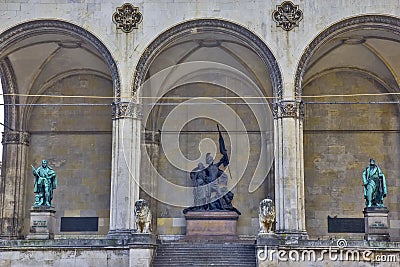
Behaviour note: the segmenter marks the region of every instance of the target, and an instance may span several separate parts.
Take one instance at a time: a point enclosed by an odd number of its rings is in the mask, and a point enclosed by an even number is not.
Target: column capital
[[[283,99],[278,101],[273,104],[273,113],[274,119],[283,118],[298,118],[302,120],[304,119],[304,103],[300,100],[283,100]]]
[[[127,118],[140,119],[142,118],[142,105],[140,104],[135,103],[131,102],[115,102],[113,103],[112,114],[112,119],[115,120],[123,118]]]
[[[2,133],[2,144],[20,144],[29,145],[30,143],[30,134],[29,132],[17,131],[6,131]]]

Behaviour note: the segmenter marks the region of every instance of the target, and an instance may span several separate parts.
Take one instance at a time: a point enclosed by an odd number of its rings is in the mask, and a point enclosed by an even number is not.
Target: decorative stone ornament
[[[138,104],[131,102],[119,102],[115,103],[114,101],[112,111],[112,117],[114,120],[124,118],[133,118],[137,119],[138,118],[142,118],[142,106]]]
[[[30,141],[30,134],[29,132],[15,131],[5,131],[3,134],[2,144],[20,144],[29,145]]]
[[[300,118],[302,121],[304,118],[304,104],[302,101],[288,100],[281,100],[278,102],[274,103],[273,108],[273,115],[275,119],[278,118]]]
[[[122,31],[126,33],[130,33],[133,29],[137,29],[138,28],[138,24],[141,23],[142,19],[142,15],[139,11],[139,8],[132,5],[128,3],[124,3],[121,7],[117,7],[115,12],[112,17],[113,21],[117,26],[117,29],[121,29]]]
[[[277,6],[277,10],[276,10],[272,13],[273,19],[277,24],[277,26],[281,26],[284,30],[289,31],[296,27],[302,19],[303,17],[303,13],[298,7],[298,5],[294,5],[291,1],[286,1],[281,4],[282,5]]]

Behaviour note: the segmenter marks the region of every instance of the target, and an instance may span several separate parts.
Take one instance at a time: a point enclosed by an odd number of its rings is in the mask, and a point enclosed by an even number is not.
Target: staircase
[[[256,266],[256,252],[254,244],[244,243],[192,243],[179,242],[175,243],[158,244],[153,262],[153,267],[174,266],[186,267],[187,266],[231,266],[254,267]]]

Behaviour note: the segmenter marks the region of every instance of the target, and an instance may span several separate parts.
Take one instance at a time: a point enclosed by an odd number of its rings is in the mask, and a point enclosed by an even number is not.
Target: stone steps
[[[254,267],[256,266],[256,252],[254,244],[242,243],[194,243],[176,242],[178,243],[160,244],[157,247],[153,261],[153,267],[172,266],[231,266]]]

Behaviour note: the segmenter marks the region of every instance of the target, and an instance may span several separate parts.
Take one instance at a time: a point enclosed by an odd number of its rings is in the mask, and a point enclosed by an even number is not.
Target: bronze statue
[[[227,175],[220,168],[221,165],[227,167],[229,163],[227,152],[222,135],[217,124],[219,135],[219,147],[222,157],[216,164],[210,153],[206,153],[206,167],[201,163],[191,171],[190,176],[194,187],[193,191],[194,197],[194,206],[182,210],[185,214],[189,211],[234,211],[240,215],[241,214],[232,204],[234,194],[227,189]],[[213,201],[210,199],[216,199]]]
[[[35,177],[34,184],[34,193],[36,193],[34,206],[46,206],[51,207],[51,202],[53,198],[53,190],[57,188],[57,183],[55,171],[47,165],[47,160],[42,160],[42,165],[36,169],[32,166],[32,172]]]
[[[204,165],[200,162],[197,167],[190,172],[190,178],[192,179],[194,187],[193,189],[194,201],[194,205],[196,206],[200,209],[206,210],[207,199],[209,194],[209,189],[207,185],[206,187],[207,181],[207,177]]]
[[[379,167],[375,163],[374,159],[370,159],[370,165],[365,168],[362,175],[364,190],[364,197],[366,200],[366,206],[369,207],[375,206],[378,207],[384,207],[383,202],[383,198],[386,197],[387,191],[385,176]]]

